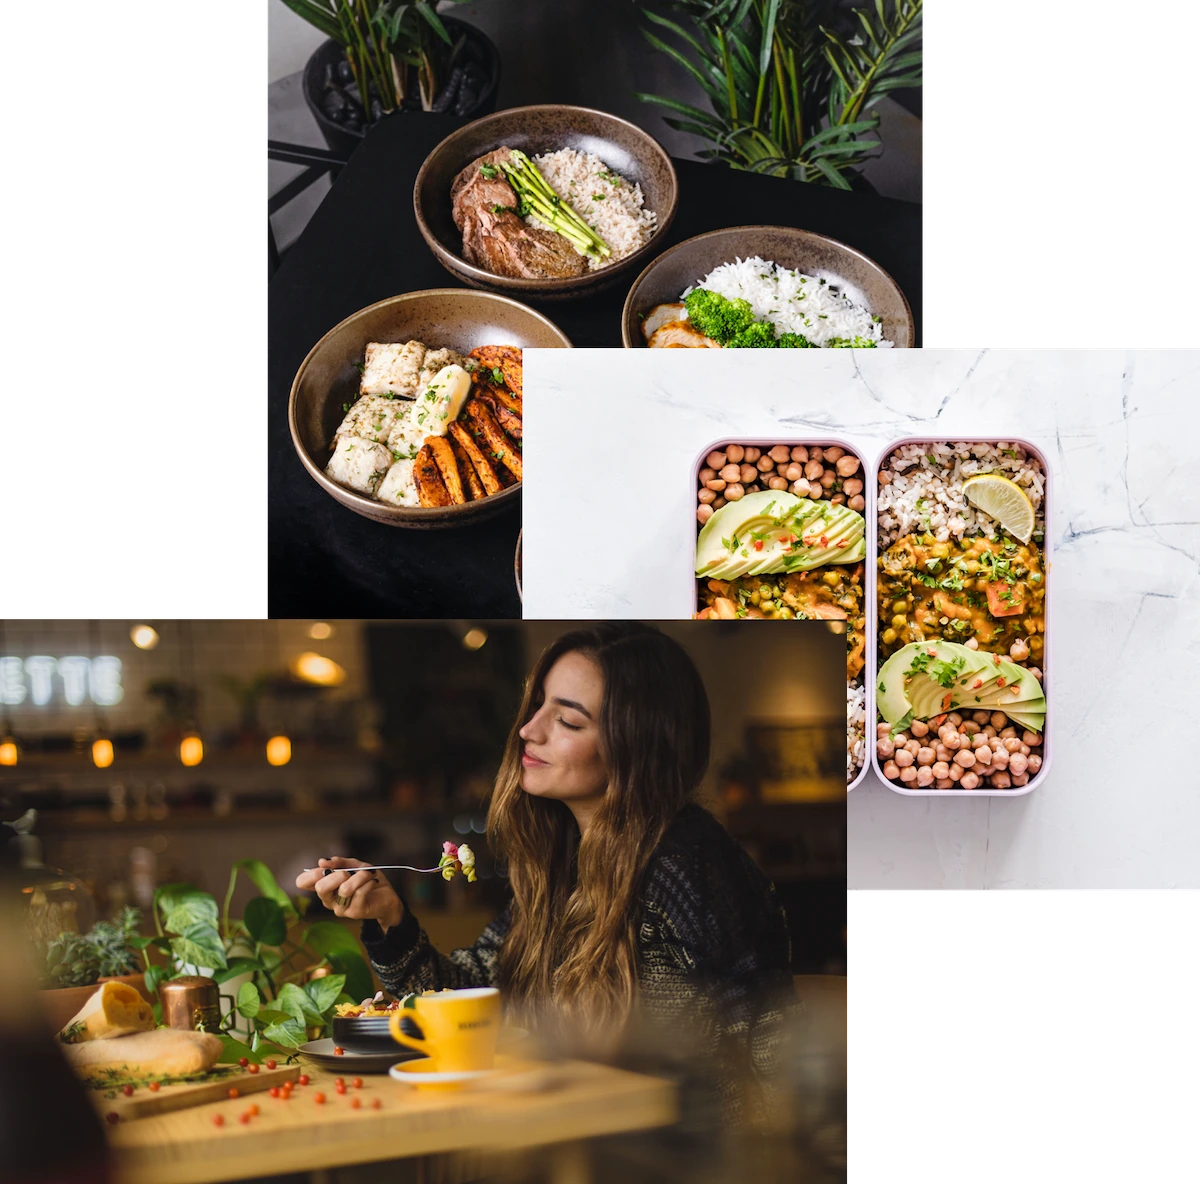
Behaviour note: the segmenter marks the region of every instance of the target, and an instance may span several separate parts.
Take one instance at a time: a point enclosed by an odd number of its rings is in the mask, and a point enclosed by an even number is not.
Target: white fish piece
[[[382,443],[386,442],[398,419],[405,417],[411,408],[410,403],[376,395],[367,395],[358,399],[350,408],[335,434],[334,448],[339,437],[347,435]]]
[[[365,494],[373,495],[393,462],[392,453],[383,445],[360,437],[340,436],[336,440],[337,445],[325,471],[331,479],[344,486]]]
[[[418,399],[440,370],[447,366],[454,365],[467,368],[468,359],[453,349],[443,348],[444,349],[428,350],[425,355],[420,369],[417,393]]]
[[[470,376],[464,368],[454,363],[439,370],[413,405],[410,416],[410,422],[427,436],[445,436],[449,430],[449,425],[456,420],[470,392]]]
[[[381,503],[392,505],[419,505],[419,498],[413,477],[414,457],[408,457],[394,461],[374,495]]]
[[[360,394],[384,395],[390,393],[407,398],[416,398],[420,376],[420,369],[427,351],[423,343],[413,340],[405,343],[383,343],[371,342],[366,345],[360,388]]]
[[[393,455],[393,460],[413,459],[423,444],[427,433],[411,421],[416,408],[415,404],[403,404],[404,414],[397,418],[389,434],[386,442]]]

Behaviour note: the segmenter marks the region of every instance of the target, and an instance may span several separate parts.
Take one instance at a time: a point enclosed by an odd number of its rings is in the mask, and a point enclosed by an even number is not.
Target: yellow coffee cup
[[[447,991],[414,997],[414,1009],[401,1009],[391,1015],[389,1026],[392,1036],[399,1043],[430,1056],[436,1072],[469,1072],[493,1069],[500,1026],[500,994],[497,988],[485,987]],[[404,1016],[414,1020],[423,1033],[423,1039],[411,1037],[400,1029]]]

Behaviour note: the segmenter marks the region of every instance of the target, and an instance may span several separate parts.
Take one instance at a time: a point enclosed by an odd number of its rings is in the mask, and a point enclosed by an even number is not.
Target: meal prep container
[[[1032,443],[1017,436],[993,437],[956,436],[952,438],[907,437],[889,443],[878,458],[871,473],[872,496],[868,500],[869,524],[868,555],[871,577],[869,581],[872,610],[867,619],[870,639],[868,665],[871,675],[868,697],[868,739],[870,743],[870,760],[880,781],[895,792],[909,796],[1015,797],[1027,794],[1043,783],[1051,767],[1054,714],[1052,687],[1053,668],[1051,618],[1052,586],[1052,473],[1045,454]],[[1041,767],[1025,786],[1003,789],[982,786],[974,790],[923,788],[908,788],[884,776],[875,745],[876,727],[879,722],[875,708],[875,677],[878,667],[878,640],[876,630],[878,535],[877,508],[878,474],[884,462],[898,448],[912,444],[928,445],[956,443],[963,442],[997,445],[1003,443],[1019,445],[1043,467],[1044,491],[1041,512],[1044,521],[1043,566],[1046,582],[1044,645],[1042,659],[1042,686],[1047,704],[1047,715],[1040,752],[1042,759]]]
[[[749,433],[745,435],[723,437],[709,444],[699,453],[689,474],[691,479],[690,496],[695,506],[699,471],[705,467],[708,454],[715,450],[723,450],[732,444],[751,445],[765,450],[777,445],[826,448],[836,446],[859,459],[864,485],[863,494],[866,504],[862,513],[866,521],[867,553],[864,563],[865,634],[864,653],[865,664],[861,676],[866,693],[864,708],[866,713],[865,738],[871,756],[874,752],[874,732],[875,637],[874,618],[875,602],[873,577],[874,565],[872,538],[875,515],[874,501],[877,485],[874,472],[868,469],[863,451],[843,439],[831,437],[759,437]],[[698,582],[694,566],[695,547],[693,534],[691,577],[691,600],[693,614],[700,610]],[[866,758],[853,780],[847,783],[848,793],[864,780],[870,761]]]

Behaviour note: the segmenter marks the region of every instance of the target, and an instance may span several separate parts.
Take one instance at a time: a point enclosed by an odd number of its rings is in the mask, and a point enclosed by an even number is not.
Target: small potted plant
[[[350,154],[368,128],[393,111],[450,113],[463,116],[482,115],[494,111],[500,71],[499,55],[493,43],[481,31],[462,21],[437,14],[435,2],[400,3],[395,0],[282,0],[292,10],[329,38],[310,57],[303,74],[304,96],[331,150]]]

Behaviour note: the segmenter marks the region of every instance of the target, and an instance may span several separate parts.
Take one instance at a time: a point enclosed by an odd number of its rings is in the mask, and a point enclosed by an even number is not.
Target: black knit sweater
[[[785,1013],[794,1002],[787,923],[773,886],[714,817],[698,806],[688,806],[678,815],[651,857],[639,894],[637,1023],[640,1033],[657,1030],[706,1067],[727,1106],[741,1112],[745,1085],[760,1089],[774,1078]],[[496,984],[499,956],[510,923],[511,903],[472,946],[444,955],[435,950],[410,909],[405,908],[403,920],[384,934],[376,921],[365,921],[361,937],[382,984],[392,993]]]

